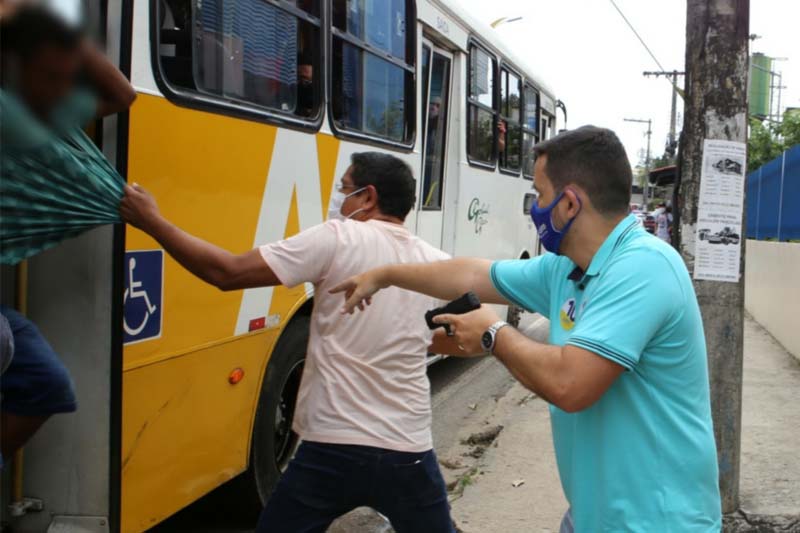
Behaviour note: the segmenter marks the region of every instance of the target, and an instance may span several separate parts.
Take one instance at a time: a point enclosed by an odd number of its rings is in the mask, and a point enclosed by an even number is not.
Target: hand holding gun
[[[439,327],[444,327],[448,336],[453,336],[448,324],[437,324],[433,322],[434,317],[444,314],[465,314],[481,308],[481,304],[479,299],[476,294],[470,291],[458,298],[441,307],[430,310],[424,315],[429,328],[433,330]]]

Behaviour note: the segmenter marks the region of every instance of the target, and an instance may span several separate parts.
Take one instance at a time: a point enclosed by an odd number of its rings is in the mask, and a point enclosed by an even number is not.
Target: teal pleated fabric
[[[57,132],[43,125],[12,95],[0,90],[0,263],[14,264],[98,225],[121,222],[118,211],[125,181],[80,127],[65,128]]]

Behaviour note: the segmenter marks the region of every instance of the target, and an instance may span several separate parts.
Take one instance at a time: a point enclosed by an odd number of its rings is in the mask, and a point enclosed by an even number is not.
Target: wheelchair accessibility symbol
[[[125,252],[125,290],[123,298],[124,310],[123,319],[124,343],[129,344],[160,337],[162,324],[163,266],[163,250],[148,250]]]

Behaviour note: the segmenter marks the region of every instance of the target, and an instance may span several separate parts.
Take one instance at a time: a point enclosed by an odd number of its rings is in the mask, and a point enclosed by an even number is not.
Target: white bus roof
[[[490,25],[474,17],[469,13],[455,0],[426,0],[431,4],[435,5],[447,13],[463,26],[483,44],[489,48],[517,70],[528,80],[541,91],[555,99],[555,93],[549,85],[543,81],[543,77],[517,54],[513,52]]]

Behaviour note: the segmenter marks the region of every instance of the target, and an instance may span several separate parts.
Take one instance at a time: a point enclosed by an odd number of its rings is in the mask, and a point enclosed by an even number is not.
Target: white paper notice
[[[694,274],[695,279],[732,282],[738,282],[740,278],[741,231],[746,160],[746,144],[741,142],[705,139],[704,143],[698,212]]]

